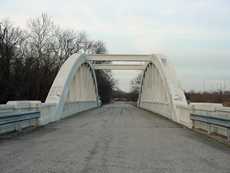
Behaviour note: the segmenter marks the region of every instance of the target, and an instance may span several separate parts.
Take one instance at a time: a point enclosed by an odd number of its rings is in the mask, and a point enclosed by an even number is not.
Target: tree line
[[[70,55],[81,52],[95,54],[106,53],[105,43],[99,40],[90,40],[84,32],[76,32],[75,30],[63,29],[54,23],[52,19],[46,14],[42,14],[41,16],[28,20],[28,26],[26,30],[15,26],[7,20],[0,21],[0,104],[5,103],[10,100],[40,100],[44,102],[48,94],[50,88],[57,73],[61,66]],[[111,74],[103,71],[96,71],[96,75],[98,83],[99,93],[103,103],[109,102],[111,99],[111,95],[114,84]]]
[[[225,106],[230,106],[230,92],[228,91],[224,91],[218,90],[220,91],[208,91],[204,92],[194,91],[185,92],[185,94],[186,98],[189,103],[192,102],[199,102],[216,103],[221,103]]]

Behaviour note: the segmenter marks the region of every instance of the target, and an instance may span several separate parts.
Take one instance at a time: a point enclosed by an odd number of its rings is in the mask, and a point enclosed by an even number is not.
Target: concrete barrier
[[[10,101],[6,103],[8,104],[1,104],[0,107],[0,134],[1,134],[14,131],[19,131],[25,128],[38,125],[38,120],[40,116],[40,108],[41,102],[39,101]]]
[[[159,114],[169,119],[189,128],[192,128],[192,122],[190,118],[191,108],[189,105],[179,104],[176,105],[176,114],[173,118],[172,115],[172,111],[169,104],[165,103],[157,102],[151,102],[143,101],[140,103],[140,107],[147,110],[152,112],[155,113]]]
[[[97,102],[95,101],[84,101],[80,102],[73,102],[65,103],[63,112],[63,116],[60,118],[64,118],[77,113],[80,112],[94,108],[98,107],[97,104]]]
[[[177,123],[181,124],[189,128],[192,128],[193,124],[192,125],[192,120],[190,119],[191,107],[186,105],[176,105],[176,111],[177,119]]]
[[[221,137],[226,138],[227,142],[230,142],[230,109],[229,107],[225,107],[224,108],[222,104],[208,103],[192,103],[191,106],[191,118],[193,122],[193,128],[195,129],[199,129],[205,131],[208,135],[213,136],[218,135]]]
[[[59,120],[59,116],[58,118],[54,113],[56,109],[56,104],[52,103],[54,104],[50,103],[43,103],[42,105],[41,103],[40,112],[39,125],[45,125],[49,123],[54,122],[58,120]]]
[[[11,101],[6,104],[4,104],[0,105],[0,134],[17,130],[21,130],[21,129],[33,126],[40,126],[45,125],[49,123],[54,122],[80,112],[94,108],[98,107],[98,102],[94,101],[69,102],[64,104],[63,111],[60,118],[59,114],[55,114],[57,108],[55,103],[42,103],[39,101]]]
[[[140,104],[140,108],[142,108],[146,110],[151,111],[151,112],[159,114],[168,118],[171,119],[171,111],[169,106],[170,105],[166,103],[154,102],[146,101],[142,101]]]
[[[7,104],[0,104],[0,114],[14,112],[14,113],[16,112],[20,112],[35,111],[39,111],[41,103],[40,101],[27,101],[23,100],[25,101],[8,101]]]
[[[58,115],[60,114],[56,114],[56,106],[58,106],[54,103],[45,103],[41,104],[41,109],[40,107],[41,115],[39,121],[39,122],[40,125],[44,125],[49,123],[54,122],[59,120],[70,116],[77,113],[87,110],[98,107],[97,102],[95,101],[82,101],[80,102],[69,102],[64,104],[63,110],[61,116]]]

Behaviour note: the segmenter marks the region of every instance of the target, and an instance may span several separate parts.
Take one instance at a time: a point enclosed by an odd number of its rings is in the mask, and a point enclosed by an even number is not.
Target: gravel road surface
[[[0,138],[0,173],[230,173],[230,148],[209,138],[178,125],[160,116],[137,108],[131,105],[123,103],[116,103],[78,114],[66,119],[26,133],[7,139]]]

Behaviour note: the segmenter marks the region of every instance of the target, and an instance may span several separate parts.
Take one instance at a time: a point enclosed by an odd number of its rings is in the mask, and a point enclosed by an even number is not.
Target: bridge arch
[[[143,70],[143,74],[141,82],[141,87],[137,106],[162,115],[186,126],[191,127],[191,123],[187,109],[187,102],[184,93],[177,80],[175,71],[172,65],[163,57],[159,55],[108,55],[110,54],[100,55],[74,54],[68,58],[59,71],[53,83],[48,95],[45,103],[44,114],[41,118],[43,124],[53,121],[55,121],[78,112],[99,106],[100,104],[98,93],[97,83],[95,75],[95,69],[138,70]],[[131,61],[142,62],[142,65],[124,64],[103,63],[106,61],[112,62],[113,61]],[[46,108],[47,106],[51,105],[51,108]],[[101,63],[94,63],[100,61]]]
[[[74,54],[69,57],[61,67],[52,85],[45,102],[47,104],[54,104],[55,106],[52,112],[52,121],[63,118],[71,114],[93,107],[99,106],[98,92],[96,79],[95,72],[90,62],[86,58],[86,54]]]
[[[188,106],[185,96],[184,92],[177,79],[175,69],[168,61],[165,57],[158,55],[152,55],[150,60],[142,74],[141,85],[138,101],[138,106],[142,108],[146,109],[164,116],[186,126],[191,127],[191,121],[189,118],[187,106]]]
[[[171,119],[176,120],[176,113],[175,106],[173,100],[173,96],[167,76],[162,65],[163,60],[165,59],[155,58],[151,58],[151,62],[147,64],[142,76],[140,90],[138,101],[138,106],[145,109],[150,110],[156,113],[163,115],[168,118]]]

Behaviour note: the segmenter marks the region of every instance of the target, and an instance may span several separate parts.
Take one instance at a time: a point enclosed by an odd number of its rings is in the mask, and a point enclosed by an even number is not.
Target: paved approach
[[[138,109],[133,106],[122,103],[118,103],[105,106],[101,108],[84,112],[70,118],[49,125],[17,137],[6,139],[0,141],[0,173],[52,173],[56,172],[61,173],[108,173],[136,173],[134,172],[143,173],[168,173],[230,173],[230,148],[213,140],[184,128],[158,115]]]

